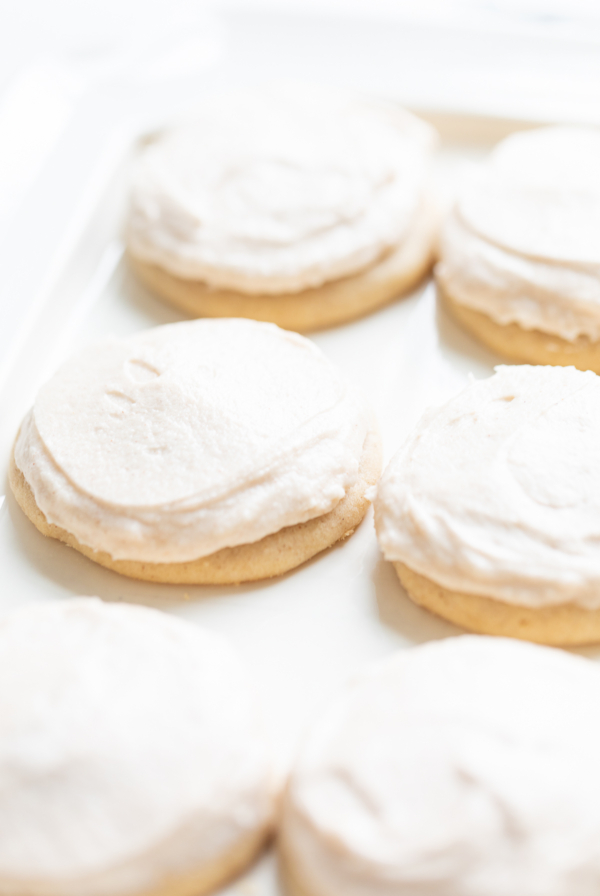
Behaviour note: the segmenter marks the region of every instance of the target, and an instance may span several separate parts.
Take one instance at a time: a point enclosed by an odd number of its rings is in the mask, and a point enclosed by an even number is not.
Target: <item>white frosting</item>
[[[106,605],[95,599],[83,598],[45,605],[33,605],[4,618],[0,624],[0,887],[2,894],[108,896],[153,891],[173,877],[197,872],[222,858],[268,825],[272,811],[271,771],[245,672],[230,648],[215,635],[154,610],[126,605]]]
[[[157,562],[183,562],[207,555],[224,547],[254,542],[269,534],[331,511],[356,480],[363,448],[372,421],[358,392],[347,387],[334,367],[311,341],[268,324],[245,320],[199,320],[155,328],[126,339],[105,340],[81,352],[65,364],[39,392],[32,412],[26,417],[15,447],[15,459],[47,520],[74,534],[81,543],[109,553],[113,558]]]
[[[465,306],[484,313],[500,324],[516,323],[527,330],[536,329],[573,341],[582,335],[600,341],[600,135],[600,130],[554,127],[512,135],[495,149],[479,180],[462,194],[442,233],[438,277],[452,298]]]
[[[159,265],[178,276],[245,293],[293,293],[363,269],[404,240],[420,206],[434,133],[430,127],[395,105],[333,92],[290,90],[229,94],[206,98],[198,108],[195,122],[165,133],[146,149],[139,160],[134,180],[128,239],[131,251],[140,258]]]
[[[464,306],[486,314],[499,324],[505,325],[515,323],[527,330],[538,330],[572,341],[583,335],[595,341],[600,340],[600,270],[580,268],[570,265],[536,261],[508,251],[482,238],[467,227],[455,211],[444,224],[441,240],[441,261],[436,268],[436,275],[451,297]]]
[[[600,465],[597,458],[600,441],[600,377],[573,368],[513,366],[499,367],[492,378],[473,383],[442,407],[429,410],[388,466],[380,482],[374,510],[379,542],[387,560],[398,561],[448,589],[491,597],[513,604],[534,607],[572,602],[587,608],[600,608]]]
[[[348,687],[318,720],[303,748],[291,778],[283,819],[283,848],[313,896],[530,896],[596,896],[600,888],[600,778],[598,774],[600,673],[592,662],[562,652],[505,639],[465,636],[418,647],[379,664]]]

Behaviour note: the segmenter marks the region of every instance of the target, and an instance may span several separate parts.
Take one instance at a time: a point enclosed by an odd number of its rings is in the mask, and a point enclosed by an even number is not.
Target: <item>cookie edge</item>
[[[202,282],[177,277],[158,265],[140,259],[127,249],[128,263],[139,279],[151,292],[192,317],[245,318],[274,323],[285,329],[305,333],[345,323],[365,316],[410,291],[424,279],[434,263],[436,237],[440,218],[435,201],[428,197],[422,204],[407,236],[401,245],[366,270],[298,293],[275,295],[250,295],[211,287]]]
[[[588,610],[573,604],[564,604],[535,608],[506,603],[490,597],[453,591],[416,572],[404,563],[397,561],[393,564],[403,587],[413,602],[440,617],[464,629],[480,634],[514,638],[551,646],[580,646],[600,643],[600,610]]]
[[[464,306],[449,294],[437,278],[438,296],[442,305],[456,322],[466,331],[489,349],[513,361],[538,365],[573,366],[582,371],[590,370],[600,375],[600,342],[595,342],[585,336],[581,336],[574,342],[570,342],[557,335],[546,333],[540,330],[527,330],[516,323],[500,324],[484,313]]]
[[[139,561],[115,560],[107,553],[83,545],[68,531],[48,522],[36,502],[30,486],[21,470],[16,465],[13,448],[9,469],[9,482],[16,501],[27,517],[43,535],[59,540],[100,565],[130,578],[159,583],[196,585],[207,584],[238,584],[266,579],[283,574],[299,566],[319,553],[351,535],[362,520],[370,504],[364,493],[378,481],[382,466],[382,447],[378,431],[373,429],[367,435],[362,452],[357,480],[333,510],[305,522],[284,528],[256,542],[225,548],[208,556],[181,563],[150,563]]]

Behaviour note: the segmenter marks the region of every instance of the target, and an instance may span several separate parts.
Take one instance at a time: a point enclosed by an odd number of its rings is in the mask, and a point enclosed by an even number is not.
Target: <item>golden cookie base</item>
[[[532,364],[563,366],[573,366],[581,370],[590,370],[600,374],[600,342],[594,342],[587,337],[581,336],[572,343],[560,337],[537,330],[526,330],[515,323],[503,325],[497,323],[484,313],[465,307],[451,297],[438,283],[438,292],[443,304],[454,318],[471,334],[493,351],[511,360]]]
[[[600,643],[600,610],[588,610],[573,604],[565,604],[535,608],[518,606],[487,597],[451,591],[414,571],[401,562],[395,562],[394,567],[403,586],[414,602],[441,617],[467,630],[482,634],[510,637],[553,646],[571,646]]]
[[[278,859],[280,875],[286,896],[322,896],[311,889],[303,879],[302,874],[297,865],[291,858],[290,851],[285,848],[280,844],[278,850]]]

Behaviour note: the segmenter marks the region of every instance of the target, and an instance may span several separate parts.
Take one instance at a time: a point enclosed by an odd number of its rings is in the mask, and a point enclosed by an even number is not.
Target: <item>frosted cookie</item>
[[[596,709],[600,699],[600,672],[593,662],[566,653],[507,639],[462,636],[404,651],[376,665],[344,689],[308,734],[293,771],[285,799],[281,838],[283,865],[291,896],[534,896],[596,896],[600,888],[600,777],[597,758],[600,748],[600,726]]]
[[[310,331],[359,317],[388,302],[417,283],[430,267],[437,219],[428,190],[428,167],[436,135],[431,127],[394,104],[331,91],[273,90],[260,93],[226,94],[204,99],[194,122],[163,133],[142,152],[134,177],[128,231],[129,254],[135,272],[152,290],[192,316],[243,317],[271,321],[291,330]]]
[[[64,542],[102,565],[134,578],[176,583],[234,583],[282,574],[353,532],[369,506],[364,493],[378,480],[381,462],[380,442],[372,416],[358,390],[348,387],[332,363],[308,340],[270,324],[241,320],[205,320],[161,326],[125,339],[108,339],[87,348],[65,364],[40,391],[17,436],[9,482],[21,507],[41,532]]]
[[[488,347],[510,358],[533,363],[567,365],[600,372],[600,150],[600,130],[577,128],[551,127],[513,135],[497,146],[479,181],[464,192],[441,232],[440,262],[435,270],[441,293],[456,318]]]
[[[382,476],[374,506],[378,540],[386,559],[392,561],[405,588],[414,601],[466,629],[554,644],[600,643],[600,473],[600,377],[573,368],[516,366],[499,368],[492,378],[472,383],[444,406],[427,411]]]
[[[29,606],[0,621],[0,778],[2,785],[0,824],[0,890],[4,896],[199,896],[212,890],[242,870],[260,850],[270,832],[274,806],[272,770],[245,672],[228,645],[215,635],[158,611],[129,605],[107,605],[96,599],[82,598],[57,603]]]

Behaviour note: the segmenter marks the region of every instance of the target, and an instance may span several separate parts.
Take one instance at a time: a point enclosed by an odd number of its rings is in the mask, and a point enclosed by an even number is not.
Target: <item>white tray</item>
[[[39,534],[8,495],[0,496],[0,614],[31,601],[65,600],[75,595],[98,595],[107,600],[145,603],[222,632],[236,644],[255,678],[281,769],[286,768],[299,736],[320,705],[362,664],[410,645],[455,634],[459,630],[413,605],[403,592],[391,565],[380,558],[370,513],[351,539],[280,579],[238,587],[201,587],[157,585],[129,580],[96,565],[74,551]],[[96,104],[79,111],[13,230],[11,255],[4,258],[5,269],[11,269],[15,300],[27,304],[26,314],[12,326],[10,345],[4,331],[3,377],[0,381],[0,468],[5,471],[16,430],[39,385],[74,348],[109,333],[126,334],[182,318],[137,283],[124,262],[121,229],[129,165],[143,135],[167,118],[168,90],[156,104],[142,103],[142,113],[124,123],[123,111],[139,108],[139,95],[130,90],[128,98],[97,94]],[[469,374],[485,378],[500,360],[462,333],[436,306],[434,286],[429,282],[415,293],[358,322],[314,335],[314,341],[369,394],[381,425],[386,462],[426,406],[443,400],[466,384]],[[437,172],[442,189],[448,195],[468,164],[484,155],[492,144],[524,123],[447,115],[429,116],[444,138]],[[227,891],[246,895],[279,893],[273,857],[268,855]]]

